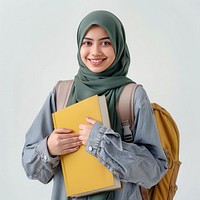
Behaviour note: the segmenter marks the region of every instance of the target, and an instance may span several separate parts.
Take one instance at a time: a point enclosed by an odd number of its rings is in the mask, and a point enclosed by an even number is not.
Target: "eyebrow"
[[[110,41],[110,38],[108,37],[102,37],[104,38],[100,38],[99,41],[109,39]],[[90,38],[85,37],[85,38],[82,39],[85,40],[89,40],[94,41],[92,40],[94,39]]]

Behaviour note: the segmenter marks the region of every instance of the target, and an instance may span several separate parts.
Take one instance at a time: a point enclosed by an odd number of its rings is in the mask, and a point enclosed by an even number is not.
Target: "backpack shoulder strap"
[[[66,107],[67,103],[70,93],[72,86],[74,81],[72,80],[66,80],[64,81],[58,81],[58,82],[55,87],[56,91],[56,104],[57,110],[59,110],[65,107]]]
[[[131,129],[134,125],[134,118],[133,114],[134,110],[133,101],[134,94],[136,89],[139,85],[135,83],[132,83],[125,85],[120,95],[118,102],[116,106],[117,111],[120,118],[121,123],[124,130],[123,131],[124,138],[126,142],[130,142],[133,141],[133,135],[131,131]]]

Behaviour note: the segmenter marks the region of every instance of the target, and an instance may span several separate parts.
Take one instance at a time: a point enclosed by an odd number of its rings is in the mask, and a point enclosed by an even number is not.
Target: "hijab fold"
[[[116,111],[115,107],[123,86],[134,81],[126,77],[130,63],[130,57],[128,48],[126,42],[125,32],[122,24],[120,20],[116,16],[111,13],[107,11],[100,10],[92,12],[85,17],[81,22],[78,28],[77,34],[77,38],[78,50],[77,57],[79,64],[79,70],[77,74],[74,79],[74,85],[73,85],[68,103],[70,105],[85,99],[94,95],[105,95],[106,97],[109,113],[111,125],[112,129],[117,132],[121,133],[121,127]],[[81,59],[80,54],[80,50],[84,36],[92,25],[97,25],[103,28],[108,34],[113,46],[115,54],[115,59],[113,63],[104,71],[99,73],[95,73],[89,70],[84,64]]]

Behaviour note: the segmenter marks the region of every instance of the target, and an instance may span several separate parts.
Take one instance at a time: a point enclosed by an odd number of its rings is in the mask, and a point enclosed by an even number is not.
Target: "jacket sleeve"
[[[22,163],[24,168],[27,175],[30,179],[36,179],[42,182],[43,183],[47,183],[51,180],[60,161],[60,157],[51,157],[49,154],[47,147],[47,140],[48,136],[52,133],[53,129],[53,125],[51,115],[52,117],[52,112],[56,111],[55,107],[55,96],[53,91],[52,93],[50,93],[45,102],[43,106],[38,114],[35,119],[27,133],[25,139],[25,143],[22,154]]]
[[[145,188],[149,188],[156,184],[162,177],[166,172],[166,158],[161,145],[159,138],[158,131],[156,127],[155,120],[152,108],[147,95],[144,89],[140,86],[136,90],[134,98],[134,129],[133,127],[134,142],[130,143],[123,142],[120,134],[113,131],[112,129],[108,128],[97,122],[94,125],[89,138],[88,143],[86,147],[86,151],[95,156],[99,159],[99,161],[115,174],[124,182],[128,182],[132,183],[137,184]]]

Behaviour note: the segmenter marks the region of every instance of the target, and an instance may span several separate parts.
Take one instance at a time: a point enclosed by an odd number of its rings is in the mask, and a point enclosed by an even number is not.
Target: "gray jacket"
[[[141,196],[139,186],[150,188],[158,182],[166,172],[166,158],[161,146],[152,109],[147,95],[144,89],[140,85],[136,90],[134,98],[134,125],[133,129],[134,139],[134,143],[128,143],[124,142],[119,134],[97,122],[95,124],[90,135],[88,143],[86,147],[87,152],[98,158],[99,161],[114,173],[121,179],[123,187],[119,190],[114,191],[114,200],[141,200]],[[47,185],[53,178],[54,180],[52,195],[52,200],[68,200],[73,198],[67,198],[65,190],[59,157],[51,157],[48,152],[47,145],[47,137],[53,132],[52,113],[56,111],[55,90],[53,90],[49,95],[26,135],[25,144],[23,149],[22,158],[23,166],[27,175],[31,179],[36,179]],[[79,198],[79,200],[86,200],[87,196],[83,198]]]

